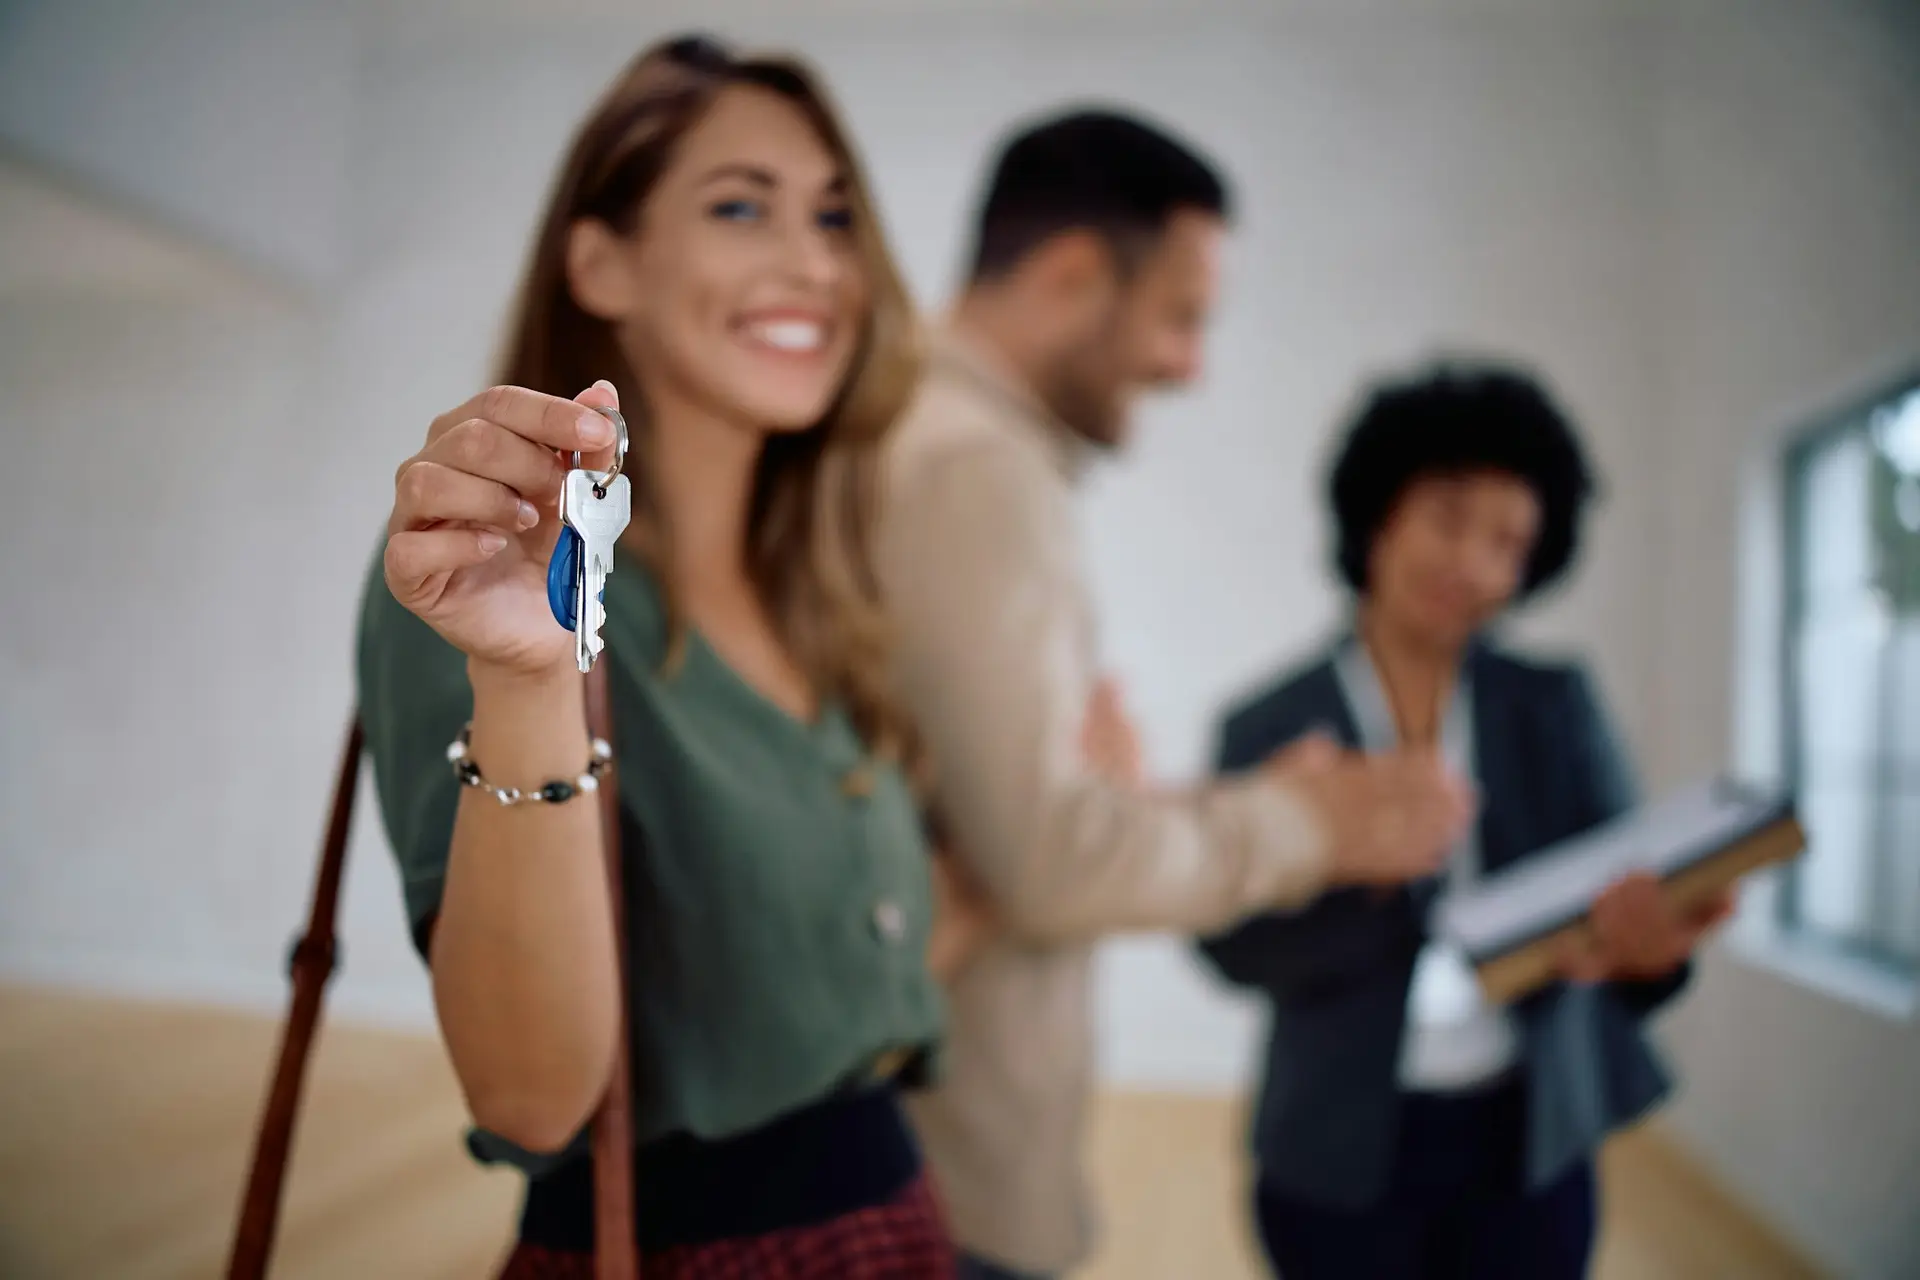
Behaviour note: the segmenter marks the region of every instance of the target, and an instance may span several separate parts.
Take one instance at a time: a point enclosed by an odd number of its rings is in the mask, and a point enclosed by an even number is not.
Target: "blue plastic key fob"
[[[563,525],[549,565],[547,588],[550,607],[558,623],[569,632],[575,630],[577,624],[576,611],[576,588],[580,563],[581,545],[580,535],[570,527]]]

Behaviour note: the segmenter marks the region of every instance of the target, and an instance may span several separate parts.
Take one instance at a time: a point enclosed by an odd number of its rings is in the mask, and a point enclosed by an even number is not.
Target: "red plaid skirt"
[[[669,1248],[641,1257],[641,1280],[951,1280],[958,1262],[929,1179],[922,1175],[890,1202],[852,1212],[818,1225],[780,1230],[753,1237]],[[522,1243],[511,1254],[497,1280],[593,1280],[593,1257],[590,1253],[562,1252]]]

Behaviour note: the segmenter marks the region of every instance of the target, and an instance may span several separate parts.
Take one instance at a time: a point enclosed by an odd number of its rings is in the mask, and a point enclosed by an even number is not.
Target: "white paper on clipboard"
[[[1478,960],[1503,953],[1579,918],[1606,887],[1637,869],[1665,877],[1723,849],[1789,811],[1785,797],[1718,779],[1679,790],[1591,831],[1559,843],[1513,867],[1482,878],[1466,890],[1448,895],[1437,905],[1432,927]]]

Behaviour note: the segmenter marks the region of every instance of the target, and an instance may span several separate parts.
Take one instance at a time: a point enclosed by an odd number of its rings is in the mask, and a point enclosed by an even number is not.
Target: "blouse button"
[[[905,913],[898,903],[890,899],[883,899],[874,906],[872,916],[874,928],[881,938],[890,943],[899,943],[904,938],[906,931]]]

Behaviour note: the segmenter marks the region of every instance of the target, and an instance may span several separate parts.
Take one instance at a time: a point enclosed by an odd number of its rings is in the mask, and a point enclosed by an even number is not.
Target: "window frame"
[[[1800,767],[1802,722],[1797,676],[1799,665],[1799,634],[1807,614],[1806,572],[1808,518],[1805,481],[1818,454],[1838,439],[1866,431],[1869,414],[1886,403],[1920,393],[1920,367],[1884,381],[1790,433],[1781,452],[1777,478],[1781,527],[1779,644],[1775,691],[1779,701],[1779,770],[1789,794],[1798,796],[1804,781]],[[1801,912],[1806,859],[1798,859],[1783,867],[1776,878],[1769,923],[1777,935],[1799,948],[1858,965],[1920,991],[1920,963],[1863,938],[1838,936],[1804,922]],[[1877,856],[1869,873],[1877,883],[1882,875]]]

